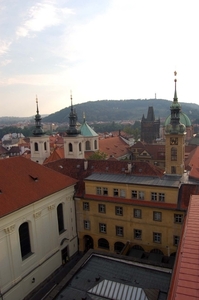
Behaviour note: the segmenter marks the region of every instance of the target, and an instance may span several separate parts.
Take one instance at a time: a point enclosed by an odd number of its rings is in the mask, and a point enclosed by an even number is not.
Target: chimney
[[[128,172],[130,173],[132,169],[132,167],[131,163],[128,163]]]
[[[87,170],[88,166],[88,161],[85,160],[84,163],[84,170]]]

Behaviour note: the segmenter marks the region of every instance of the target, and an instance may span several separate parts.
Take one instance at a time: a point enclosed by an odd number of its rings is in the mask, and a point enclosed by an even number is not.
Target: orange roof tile
[[[177,299],[182,300],[194,300],[199,299],[199,236],[198,232],[199,224],[199,195],[191,195],[190,202],[182,233],[177,255],[174,271],[171,283],[169,295],[168,299],[171,300]]]
[[[54,161],[64,158],[64,148],[62,147],[57,147],[47,159],[46,157],[46,161],[45,159],[44,164]]]
[[[72,185],[76,184],[77,180],[74,179],[68,176],[64,176],[37,163],[31,161],[22,157],[14,157],[11,158],[0,160],[0,217],[4,216],[13,212],[21,208],[44,198],[48,196]]]
[[[80,196],[84,194],[84,184],[83,180],[87,177],[94,173],[104,172],[112,174],[121,174],[121,173],[125,174],[128,167],[128,163],[131,163],[127,161],[97,160],[89,160],[87,161],[83,159],[63,159],[46,164],[45,166],[72,177],[78,179],[79,181],[77,184],[76,195]],[[142,176],[140,175],[149,176],[156,176],[160,177],[163,176],[163,171],[156,167],[146,162],[133,162],[132,165],[132,170],[131,174],[137,175]],[[84,163],[87,163],[88,165],[87,169],[84,168]],[[140,174],[140,169],[142,171]]]
[[[129,153],[128,152],[129,145],[123,141],[123,139],[119,136],[113,136],[115,137],[110,137],[102,139],[99,140],[99,150],[102,152],[106,153],[108,157],[112,157],[119,158]]]

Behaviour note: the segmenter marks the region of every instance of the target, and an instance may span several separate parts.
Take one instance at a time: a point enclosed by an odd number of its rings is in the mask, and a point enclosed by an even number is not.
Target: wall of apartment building
[[[181,228],[183,220],[184,212],[177,210],[176,207],[178,196],[178,188],[163,187],[140,185],[115,184],[104,182],[96,182],[86,181],[86,194],[84,199],[80,199],[76,201],[77,221],[79,240],[79,251],[85,251],[85,237],[90,236],[93,240],[93,249],[99,249],[99,239],[106,239],[109,244],[109,251],[114,252],[114,246],[116,242],[121,242],[125,244],[129,241],[136,245],[140,245],[147,253],[154,249],[160,249],[165,255],[169,255],[177,250],[177,245],[176,241],[180,236]],[[152,193],[160,193],[165,195],[165,200],[162,202],[151,200]],[[132,191],[144,191],[144,200],[132,199]],[[108,196],[103,196],[96,195],[99,187],[108,189]],[[114,189],[124,190],[123,198],[114,196]],[[100,224],[105,224],[106,232],[100,232]],[[160,234],[160,241],[154,240],[154,234]],[[141,236],[136,236],[136,230],[141,231]],[[102,212],[100,208],[103,204],[106,210]],[[121,227],[122,233],[118,234],[118,227]],[[85,227],[85,221],[88,226]]]

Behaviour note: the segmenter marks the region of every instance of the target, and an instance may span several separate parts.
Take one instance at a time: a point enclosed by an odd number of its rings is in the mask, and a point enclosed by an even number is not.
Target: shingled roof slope
[[[75,185],[77,181],[69,176],[65,176],[54,171],[41,165],[26,159],[23,157],[14,157],[12,158],[0,160],[0,218],[30,204],[42,199],[48,196],[72,185]]]
[[[113,136],[115,137],[110,137],[102,139],[99,139],[99,150],[102,152],[106,153],[108,157],[114,157],[118,159],[128,154],[130,152],[128,151],[129,145],[126,143],[125,143],[123,139],[119,136]]]
[[[73,177],[79,181],[77,185],[76,196],[84,195],[84,184],[83,180],[87,177],[94,173],[122,174],[121,173],[128,175],[128,163],[132,165],[132,169],[129,174],[133,175],[131,174],[142,176],[146,176],[163,177],[163,171],[155,166],[152,165],[146,162],[134,162],[131,164],[131,162],[125,161],[100,160],[89,160],[87,161],[83,159],[60,159],[62,160],[52,162],[44,165],[50,168],[63,174]]]
[[[199,249],[199,236],[198,232],[199,224],[199,195],[192,195],[190,201],[190,203],[185,221],[179,247],[173,275],[171,283],[170,288],[168,299],[173,300],[194,300],[199,299],[199,261],[198,257]]]

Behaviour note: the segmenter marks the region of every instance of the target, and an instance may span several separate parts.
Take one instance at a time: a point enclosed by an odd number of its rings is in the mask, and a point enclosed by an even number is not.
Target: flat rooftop
[[[166,300],[168,295],[172,271],[172,269],[133,261],[120,255],[111,255],[94,251],[88,251],[88,252],[76,266],[62,281],[46,299],[54,299],[59,300],[63,299],[72,300],[100,300],[104,299],[133,300]]]
[[[139,175],[141,176],[136,175],[116,174],[98,173],[94,173],[91,175],[84,179],[90,181],[112,182],[114,183],[135,184],[143,184],[151,186],[156,186],[173,187],[175,188],[179,187],[179,183],[186,183],[193,184],[193,182],[189,180],[188,179],[188,178],[185,173],[183,176],[179,176],[175,175],[174,176],[170,175],[166,175],[162,177],[152,176],[147,176]]]

